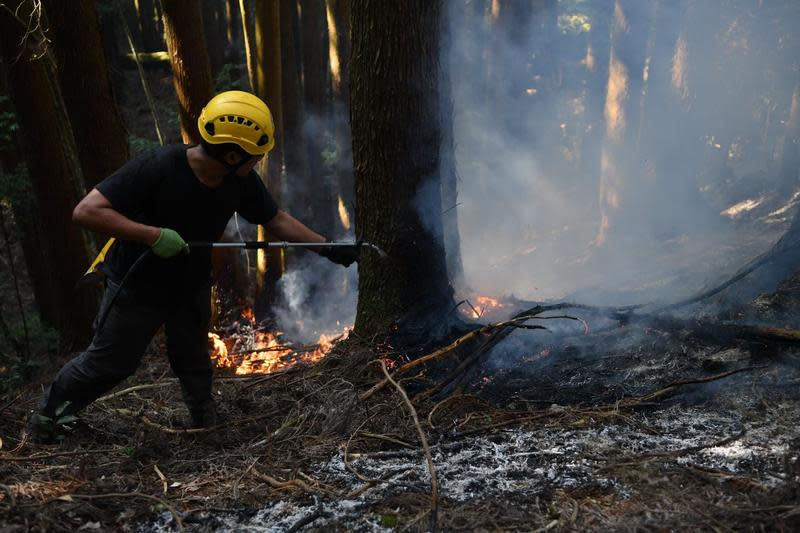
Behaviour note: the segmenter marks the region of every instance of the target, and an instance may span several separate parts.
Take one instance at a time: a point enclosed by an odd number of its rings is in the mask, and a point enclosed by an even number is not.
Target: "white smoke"
[[[789,0],[766,7],[774,17],[745,2],[619,2],[628,30],[614,49],[619,61],[628,61],[627,85],[611,84],[615,93],[607,100],[611,35],[615,22],[615,1],[586,3],[575,0],[536,3],[553,6],[554,12],[520,7],[529,3],[465,1],[448,3],[452,48],[443,63],[450,67],[454,105],[455,160],[460,181],[458,215],[466,283],[477,292],[536,300],[577,296],[588,303],[633,303],[657,299],[674,300],[722,277],[767,248],[778,238],[794,211],[768,218],[792,198],[794,187],[781,189],[773,153],[783,137],[797,72],[786,49],[797,44],[778,41],[792,30],[775,13],[798,11]],[[615,116],[614,95],[637,113],[627,131],[640,130],[613,146],[605,127]],[[636,31],[645,50],[625,49]],[[531,15],[503,17],[504,8]],[[630,56],[641,52],[643,62],[630,61]],[[601,228],[604,214],[608,216],[608,229]],[[493,20],[495,3],[502,13]]]

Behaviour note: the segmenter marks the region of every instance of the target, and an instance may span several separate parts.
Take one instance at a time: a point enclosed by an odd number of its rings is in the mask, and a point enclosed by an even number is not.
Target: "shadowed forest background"
[[[268,104],[276,121],[276,147],[257,170],[281,207],[329,239],[370,241],[388,252],[389,261],[365,250],[358,265],[345,269],[304,251],[214,251],[214,315],[209,340],[230,425],[222,443],[196,443],[177,422],[176,393],[167,389],[160,337],[129,387],[88,413],[91,442],[68,434],[69,449],[115,450],[125,470],[110,488],[95,482],[105,471],[95,463],[73,481],[30,475],[17,463],[6,471],[18,481],[7,492],[48,505],[64,494],[109,489],[139,498],[134,517],[172,528],[195,494],[169,492],[160,467],[186,488],[189,474],[201,470],[219,483],[196,489],[222,509],[257,509],[268,498],[292,494],[295,515],[271,507],[264,524],[297,525],[300,511],[354,528],[363,515],[384,527],[438,525],[455,529],[512,528],[531,523],[560,530],[622,527],[631,515],[643,527],[707,527],[703,497],[720,505],[708,512],[727,525],[726,497],[738,501],[743,527],[797,520],[796,398],[787,391],[796,384],[800,255],[800,3],[790,0],[411,0],[402,6],[346,0],[19,0],[0,2],[0,410],[16,416],[2,452],[32,445],[13,436],[55,370],[89,340],[101,288],[77,283],[107,241],[70,223],[72,208],[93,186],[131,158],[169,143],[198,143],[197,115],[215,93],[233,89],[253,92]],[[749,444],[685,471],[659,462],[738,442],[739,428]],[[98,511],[81,508],[71,523],[131,524],[117,503]],[[264,229],[234,216],[222,240],[270,240]],[[423,420],[408,415],[389,378],[402,377]],[[489,464],[493,445],[513,458],[484,471],[449,460],[463,451],[465,463]],[[419,468],[405,481],[383,486],[412,451]],[[659,476],[657,518],[648,515],[647,476]],[[434,462],[456,480],[438,501]],[[352,469],[346,449],[358,447],[365,474]],[[179,442],[168,452],[150,443],[154,434]],[[691,497],[676,488],[688,479],[701,484]],[[352,484],[384,489],[372,501]],[[770,414],[779,426],[749,428]],[[164,502],[180,503],[181,512],[165,512]],[[146,470],[145,489],[132,480]],[[648,410],[665,397],[664,411]],[[121,397],[136,398],[138,412]],[[205,445],[215,454],[200,460]]]

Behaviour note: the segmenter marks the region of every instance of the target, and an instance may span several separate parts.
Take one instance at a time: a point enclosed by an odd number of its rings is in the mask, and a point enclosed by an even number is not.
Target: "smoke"
[[[450,45],[443,62],[450,70],[454,111],[455,165],[459,180],[458,219],[466,284],[475,292],[537,300],[571,297],[602,304],[674,301],[737,270],[744,262],[769,248],[785,229],[795,210],[783,209],[796,191],[797,173],[781,173],[782,145],[795,142],[789,127],[793,92],[798,81],[796,32],[790,26],[800,10],[792,1],[762,2],[613,1],[485,2],[448,2]]]
[[[345,269],[313,253],[306,253],[296,257],[296,265],[283,275],[278,283],[279,303],[274,309],[278,327],[286,334],[287,338],[297,342],[308,343],[316,342],[322,334],[330,336],[340,334],[345,327],[352,326],[355,316],[356,305],[357,277],[357,267],[353,265]]]
[[[300,252],[292,255],[289,268],[277,283],[278,300],[273,309],[278,326],[292,342],[315,343],[321,335],[334,336],[341,334],[345,327],[351,327],[355,319],[358,282],[357,265],[352,265],[345,269],[312,252]],[[331,239],[355,242],[354,229],[350,223],[352,216],[352,206],[348,206],[347,195],[338,196],[331,193],[342,188],[341,180],[352,182],[352,161],[346,156],[350,152],[345,145],[350,139],[336,138],[335,133],[345,132],[341,125],[347,121],[346,111],[336,107],[331,117],[321,117],[312,113],[306,113],[302,129],[309,153],[321,154],[320,166],[312,166],[307,181],[298,176],[287,175],[285,181],[288,211],[316,231]]]

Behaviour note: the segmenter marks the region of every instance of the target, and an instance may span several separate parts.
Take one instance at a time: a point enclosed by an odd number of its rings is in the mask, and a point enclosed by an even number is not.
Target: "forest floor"
[[[1,398],[0,529],[7,531],[111,530],[280,531],[292,530],[423,531],[435,523],[441,530],[639,530],[643,529],[796,530],[800,527],[800,333],[789,329],[752,329],[736,324],[665,317],[630,320],[591,308],[553,311],[548,316],[575,315],[586,322],[546,320],[549,330],[516,330],[488,352],[462,385],[428,397],[424,394],[441,376],[442,366],[396,374],[414,403],[419,425],[394,385],[368,393],[385,376],[376,360],[402,365],[404,359],[389,347],[350,338],[319,363],[269,375],[236,376],[220,371],[214,385],[223,422],[211,431],[187,430],[179,387],[169,376],[162,340],[155,340],[141,369],[113,393],[89,407],[59,445],[37,445],[23,438],[23,428],[42,391],[38,382]],[[791,325],[797,309],[799,283],[794,280],[753,304],[773,324]],[[465,361],[493,330],[488,330],[444,357]],[[437,476],[435,510],[432,498],[431,467]],[[428,456],[419,434],[431,445]]]

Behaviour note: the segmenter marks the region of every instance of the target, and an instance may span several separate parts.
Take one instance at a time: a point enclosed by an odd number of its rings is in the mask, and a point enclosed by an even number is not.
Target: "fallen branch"
[[[259,471],[254,467],[252,470],[252,474],[257,478],[267,483],[273,488],[277,490],[301,490],[310,493],[314,493],[316,490],[301,480],[293,479],[286,481],[281,481]]]
[[[431,531],[436,531],[437,518],[438,512],[438,480],[427,438],[420,424],[416,410],[407,395],[404,389],[391,377],[383,360],[380,360],[382,370],[387,379],[396,389],[401,395],[403,399],[410,411],[424,450],[429,471],[431,478]]]
[[[687,385],[707,383],[728,377],[739,373],[766,368],[763,364],[762,366],[751,366],[733,370],[706,377],[677,381],[649,394],[632,400],[627,406],[638,404],[640,402],[646,402],[651,401],[671,392],[679,387]]]

